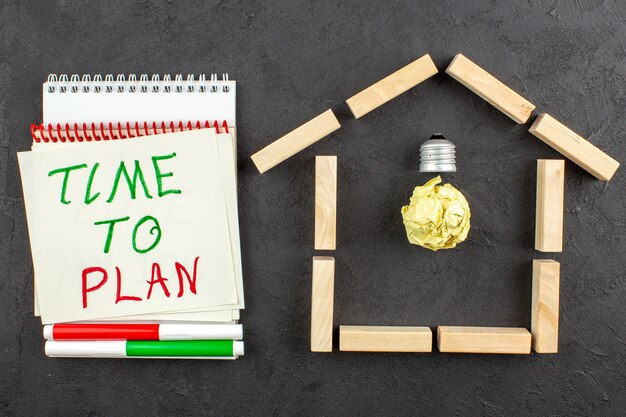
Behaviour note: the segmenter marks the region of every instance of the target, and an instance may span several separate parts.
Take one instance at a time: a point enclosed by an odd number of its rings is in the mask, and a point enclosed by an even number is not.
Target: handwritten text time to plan
[[[113,203],[122,189],[126,189],[132,200],[139,198],[153,199],[158,198],[171,198],[182,195],[182,190],[174,187],[174,173],[167,171],[167,161],[176,157],[176,152],[164,155],[155,155],[150,158],[150,163],[142,165],[139,160],[135,160],[131,168],[124,161],[120,161],[109,190],[92,190],[100,165],[97,161],[91,166],[80,164],[56,168],[47,173],[50,180],[56,180],[59,190],[59,204],[65,205],[78,204],[89,205],[100,199],[105,199],[106,203]],[[164,233],[158,219],[148,214],[136,220],[128,216],[109,219],[95,219],[93,226],[102,229],[102,252],[108,254],[113,245],[131,245],[133,251],[139,254],[146,254],[158,246]],[[172,285],[164,275],[159,262],[153,262],[145,294],[122,295],[122,272],[117,265],[112,272],[100,266],[88,265],[82,271],[82,309],[88,308],[88,295],[100,289],[109,282],[110,276],[115,275],[116,283],[116,291],[115,304],[125,301],[141,302],[144,298],[149,300],[154,291],[162,291],[165,296],[169,298]],[[178,262],[174,262],[174,269],[178,280],[176,297],[184,297],[186,281],[191,294],[196,294],[196,285],[199,256],[193,261],[193,269]],[[67,194],[70,182],[83,180],[84,195],[76,196]],[[123,242],[116,240],[116,230],[123,227],[132,228],[131,242]],[[154,176],[155,189],[150,189],[145,179],[147,175]],[[151,237],[149,244],[139,245],[141,234]],[[75,174],[80,171],[89,172],[88,176]]]

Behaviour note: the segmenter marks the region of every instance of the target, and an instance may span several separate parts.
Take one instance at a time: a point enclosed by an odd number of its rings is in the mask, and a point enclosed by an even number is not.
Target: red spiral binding
[[[164,121],[158,124],[154,121],[150,127],[147,122],[140,123],[138,122],[132,123],[128,122],[124,125],[118,122],[116,126],[110,122],[107,127],[103,122],[98,125],[94,123],[89,124],[83,123],[81,127],[76,122],[72,127],[67,123],[63,127],[60,123],[55,126],[51,124],[46,125],[42,124],[31,124],[31,135],[34,143],[66,143],[116,140],[167,133],[177,132],[207,128],[215,128],[217,133],[230,133],[227,122],[223,121],[221,124],[217,121],[212,122],[208,121],[196,121],[195,124],[191,121],[186,122],[180,121],[178,123],[170,122],[168,126]]]

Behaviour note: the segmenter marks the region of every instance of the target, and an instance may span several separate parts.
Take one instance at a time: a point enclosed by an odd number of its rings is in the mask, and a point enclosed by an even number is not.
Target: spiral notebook
[[[228,75],[224,74],[220,80],[216,73],[207,78],[203,74],[197,78],[191,75],[184,78],[179,74],[172,79],[168,74],[162,77],[144,75],[139,76],[109,75],[104,76],[50,75],[43,87],[43,123],[61,126],[88,123],[100,124],[145,122],[151,126],[154,122],[161,123],[214,120],[226,122],[228,126],[235,127],[236,83],[228,79]]]
[[[126,309],[121,316],[111,315],[107,317],[100,310],[98,320],[143,320],[230,321],[239,319],[239,309],[244,306],[236,195],[235,84],[225,75],[220,79],[214,74],[210,78],[176,75],[173,79],[166,75],[162,79],[155,75],[103,77],[51,75],[43,87],[43,123],[33,125],[32,129],[34,157],[21,155],[20,165],[28,166],[30,171],[49,160],[70,155],[83,155],[88,146],[99,162],[111,147],[117,147],[113,154],[123,153],[130,158],[135,151],[141,158],[144,147],[140,142],[151,143],[146,147],[154,150],[160,146],[171,147],[171,140],[177,141],[180,158],[187,153],[187,162],[193,161],[194,147],[203,147],[202,155],[215,155],[215,170],[203,178],[208,183],[218,175],[222,183],[224,220],[220,222],[217,208],[212,210],[210,217],[216,220],[211,228],[216,229],[221,222],[227,236],[226,245],[229,249],[231,272],[219,274],[233,277],[230,296],[221,295],[224,303],[182,303],[170,302],[170,306],[150,313],[126,314],[134,308]],[[33,181],[27,178],[25,182],[25,194],[29,224],[37,218],[29,202],[33,197],[26,197],[27,183]],[[49,296],[51,279],[47,277],[44,284],[36,284],[37,294],[45,287]],[[36,250],[33,246],[33,259],[36,266],[42,257],[42,249]],[[190,277],[189,261],[178,277]],[[197,170],[211,162],[210,158],[201,162],[196,160]],[[44,273],[41,264],[35,268],[36,278]],[[59,317],[78,317],[74,314],[55,316],[54,322]],[[40,295],[36,296],[35,303],[37,312]],[[119,141],[119,144],[103,144],[110,141]],[[35,240],[31,229],[31,243]],[[206,147],[210,141],[213,148]]]

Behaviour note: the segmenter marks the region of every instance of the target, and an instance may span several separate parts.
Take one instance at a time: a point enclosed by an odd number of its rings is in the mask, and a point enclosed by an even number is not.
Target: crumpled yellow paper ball
[[[454,248],[457,244],[465,240],[469,232],[471,215],[469,205],[462,193],[450,184],[439,185],[442,181],[441,177],[437,176],[422,186],[417,186],[414,190],[408,206],[403,206],[401,211],[409,242],[433,250]]]

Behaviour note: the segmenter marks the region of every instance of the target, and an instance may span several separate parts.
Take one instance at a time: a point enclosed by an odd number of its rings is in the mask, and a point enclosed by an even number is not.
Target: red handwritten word
[[[82,305],[84,309],[88,308],[88,295],[99,290],[107,283],[109,275],[105,268],[98,266],[92,266],[83,269],[82,274]],[[184,296],[185,292],[185,281],[186,281],[192,294],[197,294],[197,274],[198,264],[200,257],[196,257],[193,264],[193,271],[191,275],[187,268],[179,262],[175,262],[174,266],[178,280],[178,290],[177,297],[180,298]],[[148,285],[147,293],[145,299],[148,300],[152,297],[154,287],[159,288],[168,299],[171,295],[167,283],[168,279],[163,275],[160,263],[154,262],[151,268],[151,275],[150,280],[146,281]],[[122,273],[119,267],[115,266],[116,280],[116,290],[115,305],[122,301],[131,301],[140,302],[144,300],[142,297],[134,295],[122,295]]]

